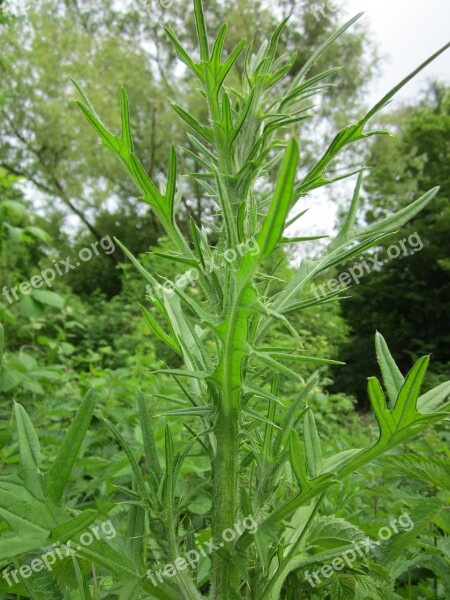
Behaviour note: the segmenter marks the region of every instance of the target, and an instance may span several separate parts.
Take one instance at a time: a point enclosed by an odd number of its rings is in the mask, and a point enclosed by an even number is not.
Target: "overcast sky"
[[[341,5],[350,17],[362,11],[366,14],[361,18],[368,23],[383,59],[381,66],[381,75],[374,83],[368,95],[367,101],[372,105],[397,83],[437,50],[448,42],[450,37],[450,0],[337,0],[335,4]],[[318,190],[306,199],[301,200],[302,208],[309,206],[310,210],[295,226],[296,232],[303,234],[330,233],[335,223],[337,208],[336,203],[328,201],[325,190]],[[426,86],[427,80],[437,78],[450,84],[450,48],[398,93],[391,107],[399,103],[415,99]],[[347,196],[351,195],[351,190],[343,185],[341,193]]]
[[[383,75],[377,82],[374,92],[370,94],[375,100],[399,81],[433,53],[448,42],[450,38],[450,0],[339,0],[343,8],[351,15],[364,10],[363,18],[368,23],[382,54],[387,57],[382,66]],[[427,78],[439,78],[450,82],[450,50],[448,50],[413,81],[396,97],[402,100],[412,98],[423,88]]]

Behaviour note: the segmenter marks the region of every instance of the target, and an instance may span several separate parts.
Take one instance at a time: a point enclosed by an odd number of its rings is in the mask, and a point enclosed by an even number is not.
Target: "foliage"
[[[384,386],[374,377],[369,378],[368,393],[377,422],[357,435],[350,431],[348,397],[333,398],[337,405],[346,404],[339,424],[348,428],[340,438],[329,424],[320,389],[320,372],[338,361],[306,352],[295,323],[321,333],[313,318],[294,320],[312,309],[325,316],[337,294],[317,300],[310,296],[309,286],[321,273],[382,243],[429,204],[438,191],[434,188],[400,210],[361,227],[355,225],[362,179],[360,172],[351,208],[339,232],[316,261],[304,259],[293,275],[283,264],[286,244],[306,241],[287,237],[286,229],[303,215],[296,206],[301,197],[340,178],[329,175],[328,167],[342,151],[378,131],[364,132],[368,122],[409,79],[443,51],[426,61],[357,122],[341,130],[305,174],[298,179],[299,151],[295,136],[286,133],[310,116],[308,97],[320,90],[335,70],[312,75],[309,70],[356,19],[338,30],[283,87],[284,78],[295,63],[295,56],[277,57],[277,48],[286,20],[260,50],[247,49],[241,81],[232,88],[224,84],[246,45],[245,39],[224,57],[225,25],[211,45],[200,0],[193,0],[200,53],[189,55],[170,26],[165,28],[177,54],[199,83],[210,117],[203,122],[174,102],[171,108],[197,135],[189,137],[197,167],[193,177],[217,210],[201,227],[192,219],[188,237],[178,223],[182,195],[174,146],[170,148],[167,172],[161,185],[147,175],[133,144],[127,92],[120,90],[120,135],[114,134],[103,124],[80,86],[80,109],[105,146],[118,157],[166,233],[168,246],[140,260],[116,240],[149,287],[143,322],[166,349],[165,364],[149,378],[139,351],[134,365],[125,357],[124,373],[117,368],[128,337],[141,340],[132,323],[122,323],[114,308],[125,307],[124,319],[133,314],[125,296],[110,303],[94,335],[79,340],[91,357],[89,377],[80,369],[77,376],[81,389],[90,378],[99,384],[99,395],[89,390],[64,436],[60,433],[59,420],[69,421],[68,413],[48,413],[56,418],[49,430],[36,428],[21,403],[14,406],[20,464],[13,445],[2,454],[7,473],[0,478],[0,555],[4,565],[23,565],[53,544],[68,548],[69,541],[108,514],[118,532],[114,538],[76,547],[69,560],[62,559],[52,571],[10,586],[2,582],[4,592],[32,598],[131,599],[247,599],[309,598],[394,598],[397,579],[402,593],[427,592],[426,578],[404,582],[400,579],[413,568],[424,568],[440,579],[440,594],[450,591],[445,571],[449,539],[442,534],[434,548],[429,533],[448,532],[445,504],[449,476],[445,462],[437,460],[426,470],[421,449],[399,462],[397,446],[447,417],[448,381],[423,394],[421,390],[430,357],[420,357],[406,375],[398,368],[382,335],[376,334],[376,354]],[[374,464],[391,449],[390,467],[433,487],[433,498],[418,501],[413,492],[376,509],[380,520],[407,506],[415,526],[395,534],[381,556],[364,558],[333,576],[330,586],[309,588],[304,573],[340,556],[365,534],[375,535],[375,522],[362,522],[360,511],[367,509],[369,485],[360,479],[378,473]],[[159,584],[149,575],[211,538],[216,550],[189,569],[176,569]],[[59,345],[75,343],[82,303],[69,298],[79,312],[46,343],[60,359]],[[254,531],[241,530],[232,542],[222,535],[249,516],[258,524]],[[94,316],[105,303],[100,295],[93,300]],[[104,323],[119,324],[117,341]],[[51,453],[40,452],[45,437],[50,438]],[[170,291],[161,291],[160,282],[168,283],[176,275]],[[321,340],[313,346],[332,351],[332,345]],[[197,272],[192,288],[184,270]],[[159,277],[152,264],[168,265]],[[147,353],[148,364],[156,365],[156,355]],[[134,413],[129,407],[134,396],[138,398]],[[72,407],[78,390],[69,394]],[[387,496],[387,487],[374,491]],[[82,318],[81,328],[93,323]],[[125,381],[132,367],[133,381]],[[125,266],[124,279],[132,277]]]
[[[134,189],[112,157],[98,152],[96,140],[91,131],[79,121],[69,76],[81,82],[98,110],[112,127],[118,127],[117,114],[106,98],[115,94],[120,85],[126,86],[133,108],[132,125],[135,148],[149,177],[160,184],[170,143],[181,144],[185,137],[185,126],[174,118],[165,98],[183,95],[190,111],[200,120],[208,115],[197,101],[194,83],[187,70],[181,70],[173,49],[158,20],[182,24],[182,38],[187,47],[194,47],[196,42],[193,11],[186,11],[183,2],[164,3],[164,9],[158,10],[158,0],[132,0],[117,7],[112,1],[89,0],[80,5],[70,0],[58,2],[50,0],[29,7],[23,15],[7,21],[2,27],[2,47],[0,62],[3,91],[0,100],[0,131],[3,141],[0,153],[0,164],[10,173],[22,176],[28,184],[29,191],[38,195],[48,218],[60,217],[52,232],[57,241],[63,224],[76,222],[82,225],[83,234],[98,239],[107,234],[115,234],[136,253],[144,252],[163,232],[150,211],[145,218],[133,197]],[[373,59],[366,51],[368,34],[361,27],[335,43],[334,60],[348,67],[336,71],[334,79],[341,84],[339,95],[331,85],[321,114],[340,118],[344,108],[356,98],[371,75]],[[208,2],[208,19],[218,29],[226,15],[232,39],[241,40],[243,27],[250,27],[258,45],[268,38],[278,19],[271,6],[258,0],[235,0],[225,3]],[[316,21],[307,7],[297,0],[282,8],[296,15],[277,52],[279,56],[301,46],[288,77],[293,78],[319,42],[328,37],[338,19],[338,12],[330,13],[329,18]],[[202,196],[195,178],[186,178],[183,184],[181,225],[187,224],[187,213],[193,214],[197,221],[211,213],[210,200]],[[115,253],[105,259],[111,263],[104,266],[100,289],[108,295],[118,292],[119,280],[115,269],[121,253]],[[193,170],[195,164],[188,152],[178,157],[183,171]],[[148,236],[145,240],[134,233],[138,216]],[[326,69],[333,65],[321,63],[329,58],[320,57],[316,68]],[[74,289],[80,293],[81,281],[73,272]],[[236,84],[244,66],[241,59],[236,66]],[[196,150],[189,140],[186,145],[190,153]],[[81,293],[90,293],[93,289],[88,286]],[[145,10],[146,3],[154,9]],[[142,81],[147,92],[142,93]],[[61,52],[53,52],[56,45]]]
[[[421,242],[419,251],[412,253],[407,240],[406,246],[410,254],[391,261],[379,271],[374,271],[350,291],[352,298],[343,305],[343,315],[353,327],[352,335],[341,347],[341,356],[349,365],[347,369],[334,373],[335,388],[358,396],[360,402],[364,402],[365,393],[361,382],[350,375],[353,369],[368,377],[376,366],[369,353],[372,333],[377,326],[382,332],[395,330],[396,334],[391,348],[400,365],[404,368],[426,350],[433,355],[433,379],[436,383],[445,380],[449,361],[449,330],[441,325],[446,322],[450,304],[448,272],[450,212],[448,166],[450,123],[450,99],[448,88],[436,85],[428,92],[428,99],[416,108],[409,107],[385,118],[400,130],[395,140],[377,139],[371,148],[368,163],[372,168],[365,184],[364,215],[366,221],[371,222],[381,217],[391,210],[403,207],[406,199],[426,190],[432,181],[441,182],[439,193],[425,210],[414,217],[401,232],[377,247],[380,257],[385,256],[388,246],[404,240],[417,233]],[[396,290],[395,296],[390,293],[391,288]],[[339,269],[347,270],[345,265]]]

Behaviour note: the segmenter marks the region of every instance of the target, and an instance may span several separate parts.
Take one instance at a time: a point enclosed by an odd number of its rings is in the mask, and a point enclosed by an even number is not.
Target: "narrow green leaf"
[[[299,362],[310,363],[314,363],[332,365],[344,365],[345,363],[338,361],[333,360],[319,357],[314,357],[292,354],[277,352],[276,351],[269,354],[274,358],[282,360]]]
[[[5,347],[4,340],[4,329],[1,323],[0,324],[0,372],[1,370],[3,365],[3,361],[4,345]]]
[[[289,408],[284,417],[281,424],[281,431],[278,433],[274,443],[274,456],[278,455],[281,450],[284,446],[288,438],[290,432],[295,428],[296,424],[300,420],[307,410],[306,403],[307,397],[318,384],[319,380],[317,376],[310,377],[310,379],[294,401]]]
[[[308,479],[308,474],[306,468],[306,459],[303,450],[303,445],[297,432],[293,430],[289,438],[290,464],[300,486],[303,492],[311,487]]]
[[[172,504],[173,500],[174,488],[174,452],[173,441],[170,429],[168,425],[166,425],[165,430],[165,483],[164,481],[165,497],[166,507]]]
[[[308,60],[294,79],[291,85],[290,91],[296,87],[300,83],[311,68],[328,48],[348,29],[358,20],[362,17],[363,13],[361,12],[351,19],[333,34],[315,51],[309,60]]]
[[[175,49],[176,52],[179,59],[190,68],[193,73],[197,76],[199,76],[199,72],[197,66],[185,50],[181,45],[175,33],[170,26],[163,25],[163,28],[170,40]]]
[[[82,404],[70,426],[57,454],[56,458],[51,468],[46,477],[45,493],[47,497],[55,502],[59,502],[66,486],[69,481],[72,469],[89,426],[93,415],[96,399],[96,394],[94,390],[90,390],[85,397]]]
[[[150,500],[147,488],[140,468],[131,448],[118,430],[112,423],[105,419],[105,423],[112,434],[124,451],[128,459],[138,486],[138,487],[142,500],[150,503]]]
[[[196,379],[203,380],[212,376],[212,372],[204,371],[192,371],[181,369],[159,369],[158,373],[182,377],[186,377]]]
[[[393,88],[377,103],[374,106],[366,115],[365,120],[367,121],[389,103],[392,97],[420,72],[450,47],[450,41],[432,55],[420,65],[412,72]]]
[[[251,356],[255,356],[257,359],[266,364],[277,372],[283,373],[298,380],[303,381],[303,378],[299,374],[288,367],[279,362],[274,359],[268,354],[264,353],[260,353],[255,351],[256,352],[252,352]]]
[[[312,410],[309,410],[306,414],[304,422],[304,430],[303,430],[305,442],[305,453],[307,466],[311,478],[317,477],[320,473],[322,466],[322,456],[321,445],[314,416]]]
[[[75,517],[53,528],[50,532],[50,538],[52,542],[57,542],[64,543],[71,539],[79,533],[83,531],[96,520],[99,514],[97,510],[88,509],[83,511]]]
[[[181,107],[175,103],[169,102],[170,105],[175,112],[193,129],[201,136],[207,141],[211,143],[213,142],[213,135],[211,129],[203,125],[196,119]]]
[[[406,377],[397,399],[394,409],[392,411],[398,424],[402,426],[413,422],[418,413],[417,408],[417,402],[420,392],[421,386],[427,370],[429,362],[429,356],[424,356],[417,361]]]
[[[237,45],[228,58],[223,64],[221,72],[219,77],[216,83],[216,90],[218,90],[222,84],[228,74],[241,53],[245,46],[246,46],[247,40],[243,38]]]
[[[420,412],[424,414],[432,413],[432,412],[441,407],[442,403],[450,396],[450,380],[441,384],[435,388],[427,392],[419,397],[417,403],[417,407]]]
[[[162,471],[157,453],[155,439],[145,398],[145,396],[142,391],[139,391],[138,395],[139,415],[144,447],[148,470],[159,480],[162,478]]]
[[[243,390],[245,394],[250,394],[254,396],[266,399],[279,404],[283,405],[279,399],[274,395],[266,390],[263,389],[257,386],[255,386],[250,383],[244,383]]]
[[[298,162],[298,147],[296,141],[292,137],[286,151],[276,186],[273,199],[265,219],[260,233],[257,239],[261,252],[262,257],[266,257],[273,251],[280,239],[284,228],[289,209],[295,182],[296,173]]]
[[[169,166],[167,178],[166,193],[166,200],[167,204],[166,213],[173,224],[174,221],[175,192],[176,190],[177,164],[177,160],[175,148],[172,144],[170,150]]]
[[[301,94],[305,91],[312,87],[317,83],[335,74],[340,71],[343,67],[336,67],[325,71],[317,75],[297,86],[288,94],[285,96],[280,104],[280,111],[282,111],[285,107],[294,102],[298,102],[301,98]]]
[[[122,85],[121,90],[121,114],[122,132],[121,136],[124,143],[129,152],[133,152],[133,146],[131,130],[130,122],[129,107],[129,103],[127,94],[125,89]]]
[[[201,0],[194,0],[194,10],[196,26],[200,50],[201,59],[206,63],[209,59],[209,47],[208,40],[207,31],[203,8]]]
[[[222,54],[224,40],[227,32],[228,27],[226,23],[221,26],[219,31],[215,42],[213,48],[211,55],[211,63],[213,67],[217,71],[219,71],[221,64],[221,52]]]
[[[261,415],[255,410],[247,406],[242,409],[242,411],[250,416],[252,420],[257,420],[262,422],[278,430],[281,428],[272,421]]]
[[[332,243],[328,246],[329,250],[332,250],[347,242],[353,236],[351,236],[356,219],[363,179],[363,170],[359,173],[352,200],[351,205],[345,222],[341,230]]]
[[[149,328],[160,340],[164,342],[179,354],[182,354],[180,345],[178,344],[177,340],[168,335],[162,328],[150,312],[146,308],[141,305],[140,307],[146,322]]]
[[[386,402],[380,383],[376,377],[370,377],[368,381],[368,393],[380,430],[380,441],[386,441],[391,438],[395,431],[395,423],[392,414],[388,411]]]
[[[90,592],[88,580],[87,576],[82,573],[76,557],[72,555],[72,563],[74,570],[77,583],[77,590],[80,600],[92,600],[92,596]]]
[[[266,56],[269,60],[269,68],[272,63],[275,57],[276,52],[281,35],[286,26],[287,23],[291,15],[289,15],[278,25],[271,37]]]
[[[126,535],[126,543],[128,555],[132,561],[142,569],[144,569],[143,554],[144,547],[143,538],[145,531],[145,511],[144,507],[132,503],[129,508]]]
[[[188,407],[165,412],[159,416],[198,416],[203,418],[214,415],[214,407],[207,405],[204,406]]]
[[[397,366],[394,360],[382,335],[377,332],[375,338],[377,359],[382,375],[384,384],[388,397],[390,410],[394,407],[399,393],[403,385],[405,380]]]
[[[111,151],[116,153],[120,152],[119,142],[119,138],[108,131],[96,116],[87,106],[80,102],[76,101],[77,104],[87,120],[91,126],[97,133],[100,137],[104,146]]]
[[[14,407],[19,444],[20,458],[20,469],[26,488],[38,498],[42,498],[42,485],[41,476],[39,468],[41,462],[40,445],[38,437],[30,418],[22,405],[15,403]]]
[[[384,233],[397,231],[417,214],[435,197],[439,190],[439,188],[435,187],[413,202],[406,207],[384,219],[369,226],[357,230],[354,237],[371,236]]]
[[[333,455],[328,458],[323,460],[322,469],[322,473],[336,472],[336,470],[340,470],[347,464],[357,455],[361,453],[361,449],[348,449],[350,450],[345,450]]]

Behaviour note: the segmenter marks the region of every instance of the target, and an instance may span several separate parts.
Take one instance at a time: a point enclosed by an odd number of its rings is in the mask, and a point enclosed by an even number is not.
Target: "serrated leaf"
[[[315,519],[309,529],[306,540],[306,545],[317,548],[321,551],[326,550],[331,550],[341,546],[345,546],[350,542],[363,538],[365,535],[363,531],[354,525],[343,519],[332,516],[320,516]]]
[[[450,466],[447,460],[434,456],[425,457],[417,455],[412,456],[403,454],[401,457],[392,456],[384,458],[383,461],[393,468],[395,472],[403,473],[409,477],[419,479],[439,488],[443,488],[450,491]]]
[[[390,538],[386,543],[384,550],[384,562],[388,567],[390,561],[402,554],[405,548],[410,548],[416,537],[430,525],[442,509],[443,502],[436,498],[427,498],[420,501],[417,505],[399,517],[399,533]],[[406,525],[402,531],[400,519],[404,516],[403,523],[406,519]]]

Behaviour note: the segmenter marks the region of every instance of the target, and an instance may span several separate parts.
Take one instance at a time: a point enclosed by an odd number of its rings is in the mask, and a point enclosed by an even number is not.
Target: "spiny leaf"
[[[362,530],[345,520],[331,515],[332,516],[321,516],[316,518],[313,522],[311,527],[308,532],[306,544],[324,550],[331,550],[348,544],[348,542],[352,542],[365,536]]]
[[[404,453],[400,456],[391,456],[383,458],[383,462],[393,469],[393,471],[402,473],[409,477],[424,481],[434,486],[450,491],[450,466],[447,460],[436,456],[432,456],[426,457],[418,455],[408,455]]]

